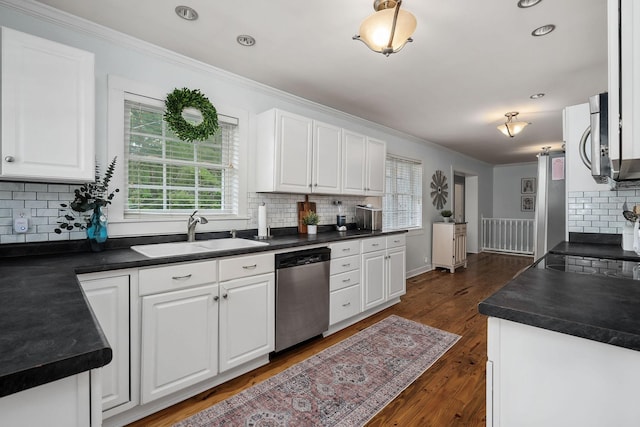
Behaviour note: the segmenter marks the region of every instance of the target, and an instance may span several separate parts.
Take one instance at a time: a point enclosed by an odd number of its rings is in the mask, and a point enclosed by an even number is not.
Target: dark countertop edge
[[[491,317],[499,318],[530,326],[536,327],[573,336],[633,350],[640,351],[640,336],[634,334],[571,321],[564,319],[499,306],[484,301],[478,304],[478,309],[481,314]]]
[[[281,250],[306,246],[327,244],[340,241],[405,233],[408,230],[380,231],[370,231],[352,230],[341,232],[327,230],[314,236],[293,234],[287,234],[267,239],[268,246],[263,246],[171,257],[149,258],[128,248],[109,249],[99,253],[83,252],[82,248],[86,249],[83,243],[71,242],[71,253],[61,254],[68,245],[51,245],[58,254],[33,252],[27,247],[39,244],[21,244],[16,257],[16,251],[8,251],[10,255],[0,256],[0,273],[2,270],[4,261],[13,265],[17,262],[25,265],[54,264],[50,267],[55,269],[58,263],[66,261],[69,269],[69,276],[65,281],[78,274],[100,272],[217,258]],[[29,368],[7,373],[0,376],[0,398],[15,393],[107,365],[112,360],[112,351],[85,296],[84,304],[89,308],[96,334],[100,336],[101,345],[63,359],[38,364]],[[227,237],[226,233],[215,233],[214,238]],[[250,238],[250,233],[239,234],[239,238]],[[145,237],[144,244],[156,242]],[[139,244],[134,240],[128,239],[128,243]],[[75,279],[75,285],[81,289],[79,282]]]
[[[61,360],[53,361],[47,364],[39,365],[32,368],[6,374],[0,377],[0,398],[22,391],[52,382],[93,369],[103,367],[112,361],[112,351],[110,347],[105,346],[76,356]]]
[[[620,245],[604,243],[570,242],[565,241],[558,244],[548,252],[566,255],[571,255],[593,257],[606,258],[630,261],[636,261],[640,262],[640,257],[633,251],[624,251]]]

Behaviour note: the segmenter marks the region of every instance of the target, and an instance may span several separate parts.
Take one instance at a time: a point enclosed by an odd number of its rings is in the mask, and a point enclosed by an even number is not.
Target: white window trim
[[[422,183],[421,181],[422,189],[422,204],[420,226],[409,227],[391,228],[385,228],[384,231],[408,230],[408,236],[412,236],[424,234],[424,212],[425,214],[424,203],[425,198],[424,193],[425,189],[424,176],[424,162],[420,159],[403,156],[390,153],[386,153],[386,158],[391,157],[397,159],[415,163],[420,165],[420,167],[422,170]],[[384,195],[383,195],[381,199],[384,199]],[[386,187],[385,192],[386,194]]]
[[[144,218],[124,218],[124,189],[126,189],[124,163],[125,156],[124,133],[124,111],[125,93],[148,97],[156,100],[165,98],[174,88],[172,87],[164,89],[129,80],[115,75],[108,75],[108,103],[107,154],[105,159],[99,159],[99,164],[104,165],[114,157],[118,158],[111,184],[112,188],[119,188],[121,192],[117,193],[108,209],[109,231],[111,237],[186,233],[186,225],[187,215],[180,216],[172,215],[150,215]],[[239,119],[239,188],[238,215],[229,215],[208,217],[208,224],[198,224],[198,231],[220,231],[246,228],[247,224],[248,157],[249,113],[245,110],[215,104],[219,113]]]

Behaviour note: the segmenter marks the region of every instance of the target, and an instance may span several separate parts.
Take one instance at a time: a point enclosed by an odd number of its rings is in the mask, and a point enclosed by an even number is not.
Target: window
[[[185,214],[197,210],[210,215],[234,215],[238,213],[239,181],[236,165],[239,151],[238,119],[219,115],[219,130],[205,141],[186,142],[179,139],[168,127],[163,118],[165,105],[160,101],[127,94],[124,111],[125,119],[126,200],[124,208],[125,217],[144,214]],[[197,111],[191,114],[184,112],[186,119],[194,123],[198,121]]]
[[[406,159],[390,155],[386,157],[386,172],[385,193],[383,199],[383,229],[387,230],[417,228],[422,227],[422,165],[421,161]]]

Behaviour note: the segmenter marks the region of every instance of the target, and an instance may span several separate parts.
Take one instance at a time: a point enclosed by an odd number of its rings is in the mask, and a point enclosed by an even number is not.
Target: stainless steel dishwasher
[[[276,294],[275,351],[278,352],[313,337],[321,334],[327,330],[329,325],[330,264],[330,248],[323,247],[279,254],[275,255],[276,281]]]

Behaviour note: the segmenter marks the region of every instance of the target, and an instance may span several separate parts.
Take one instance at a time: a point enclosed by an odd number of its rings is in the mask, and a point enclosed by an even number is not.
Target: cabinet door
[[[220,371],[222,372],[242,364],[262,355],[266,355],[274,349],[275,325],[275,277],[273,273],[249,277],[228,281],[220,284]]]
[[[341,173],[341,142],[342,132],[341,128],[320,122],[314,122],[313,159],[313,168],[312,191],[319,193],[329,193],[336,194],[340,193],[341,185],[340,179]]]
[[[433,236],[432,259],[433,266],[440,266],[449,267],[453,266],[454,260],[454,228],[455,224],[433,223]]]
[[[102,410],[105,411],[130,401],[130,361],[129,306],[130,284],[128,275],[90,280],[83,280],[81,284],[86,296],[97,319],[111,347],[113,354],[112,362],[101,368],[102,386]]]
[[[218,337],[218,285],[209,285],[196,288],[188,289],[142,297],[142,363],[141,400],[144,404],[216,375],[217,371]]]
[[[278,110],[276,116],[277,178],[277,190],[298,193],[309,193],[311,188],[311,167],[313,134],[312,133],[312,119]]]
[[[366,181],[365,188],[367,196],[380,196],[384,194],[385,178],[386,146],[386,142],[367,137],[366,164]]]
[[[2,87],[2,104],[0,109],[2,117],[2,147],[1,178],[8,179],[66,182],[78,182],[93,181],[95,172],[94,167],[94,54],[3,27],[1,31],[2,47],[1,69]]]
[[[362,266],[361,264],[362,278],[361,284],[362,288],[362,307],[363,311],[376,306],[382,303],[386,300],[385,279],[385,251],[376,251],[362,254]]]
[[[342,151],[343,155],[342,194],[355,194],[359,195],[364,194],[365,182],[366,136],[345,130],[343,130],[343,140]]]
[[[406,264],[405,248],[401,247],[388,250],[387,259],[387,268],[388,290],[387,299],[395,298],[405,294],[406,292],[406,271],[405,262]]]

